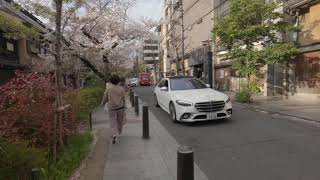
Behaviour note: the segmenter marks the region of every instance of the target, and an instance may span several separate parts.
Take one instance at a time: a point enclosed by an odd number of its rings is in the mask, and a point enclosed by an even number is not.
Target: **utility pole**
[[[154,52],[152,56],[153,57],[154,65],[154,76],[155,84],[157,84],[157,69],[156,65],[157,67],[156,57],[154,56]]]
[[[183,0],[180,0],[181,16],[181,50],[182,54],[181,59],[182,63],[181,66],[183,75],[185,75],[185,68],[184,59],[185,55],[184,42],[184,13],[183,4]]]
[[[215,69],[214,65],[215,67],[215,62],[217,58],[216,53],[216,44],[217,46],[216,42],[216,38],[215,40],[212,36],[212,45],[211,49],[212,47],[211,53],[212,51],[212,61],[211,65],[212,69],[212,84],[211,88],[217,88],[215,87],[214,87],[216,83],[215,82]],[[215,10],[215,2],[217,1],[213,0],[212,1],[212,10],[213,8],[212,15],[212,20],[213,18],[212,25],[212,30],[215,26],[215,16],[216,18],[215,13],[216,15]]]

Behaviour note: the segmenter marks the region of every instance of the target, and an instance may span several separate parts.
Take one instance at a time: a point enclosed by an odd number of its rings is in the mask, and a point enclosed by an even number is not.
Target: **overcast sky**
[[[142,17],[148,17],[157,20],[159,20],[161,16],[161,1],[163,0],[137,0],[137,2],[134,7],[131,8],[129,12],[129,16],[133,17],[135,19],[139,20],[141,16]]]

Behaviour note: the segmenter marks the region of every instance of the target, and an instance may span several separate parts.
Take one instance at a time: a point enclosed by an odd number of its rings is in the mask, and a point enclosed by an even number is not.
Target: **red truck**
[[[139,78],[139,82],[140,86],[151,86],[152,83],[151,78],[151,73],[143,72],[145,73],[141,73]]]

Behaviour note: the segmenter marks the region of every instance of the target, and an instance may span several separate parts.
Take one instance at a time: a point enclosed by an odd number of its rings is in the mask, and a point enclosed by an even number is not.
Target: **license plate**
[[[215,119],[216,118],[216,114],[214,113],[209,113],[211,114],[207,114],[207,119]]]

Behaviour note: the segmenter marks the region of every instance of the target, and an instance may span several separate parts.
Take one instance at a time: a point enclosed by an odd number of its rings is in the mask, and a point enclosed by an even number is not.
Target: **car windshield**
[[[141,80],[149,80],[151,78],[147,75],[142,75]]]
[[[202,89],[207,88],[205,84],[200,81],[200,80],[192,78],[182,78],[180,79],[171,79],[170,82],[170,86],[171,90],[185,90],[198,89]]]

